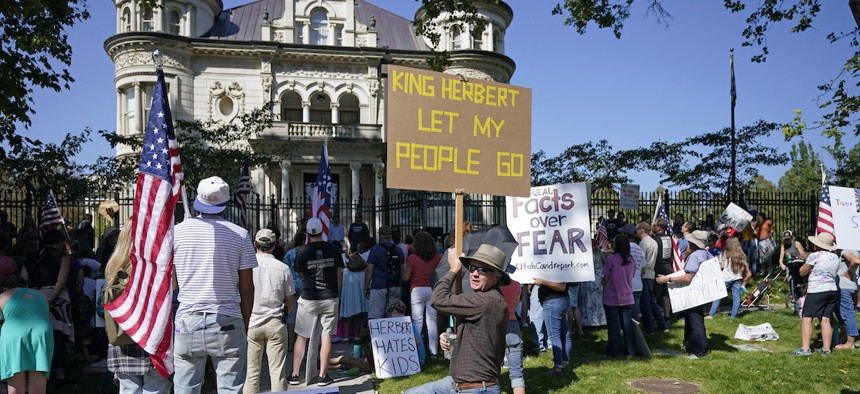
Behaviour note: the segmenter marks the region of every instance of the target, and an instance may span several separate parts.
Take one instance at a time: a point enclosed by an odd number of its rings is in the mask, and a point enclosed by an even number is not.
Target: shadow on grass
[[[738,349],[727,343],[730,338],[724,335],[720,334],[710,333],[709,338],[708,344],[711,351],[719,351],[732,353],[733,352],[738,352]]]
[[[570,367],[563,372],[556,375],[547,373],[548,368],[534,367],[524,368],[524,376],[528,385],[528,391],[533,392],[546,392],[552,390],[559,390],[570,386],[571,384],[580,380],[575,368]]]

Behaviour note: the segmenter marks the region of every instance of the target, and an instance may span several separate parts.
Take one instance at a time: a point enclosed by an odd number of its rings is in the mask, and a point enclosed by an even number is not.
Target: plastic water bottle
[[[444,334],[444,338],[449,346],[449,350],[445,350],[444,353],[444,358],[450,360],[451,358],[451,353],[454,340],[455,339],[455,335],[450,327],[449,327]]]

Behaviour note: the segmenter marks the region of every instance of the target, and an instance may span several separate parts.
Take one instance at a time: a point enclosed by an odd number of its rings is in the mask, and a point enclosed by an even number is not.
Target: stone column
[[[379,173],[384,170],[384,163],[373,163],[374,191],[374,197],[375,205],[380,206],[383,201],[383,195],[384,191],[383,180]],[[377,224],[377,229],[379,225],[388,224],[383,222],[383,217],[381,211],[377,210],[375,223]]]
[[[281,168],[281,187],[280,189],[281,193],[280,197],[282,201],[286,202],[289,198],[290,192],[290,185],[289,172],[291,164],[290,160],[282,160],[280,164]]]
[[[351,203],[358,203],[360,196],[360,175],[361,163],[357,162],[352,162],[354,163],[350,163],[351,175]]]
[[[310,24],[308,23],[303,22],[301,27],[302,31],[302,41],[304,41],[300,44],[308,44],[310,41]]]
[[[261,195],[261,198],[265,196],[265,169],[258,167],[252,170],[252,176],[255,181],[254,187],[257,194]]]
[[[303,122],[306,123],[310,122],[310,102],[308,101],[302,101],[303,118]]]
[[[335,124],[339,124],[339,103],[333,102],[331,104],[331,109],[332,123]]]
[[[146,120],[142,118],[144,117],[142,91],[139,81],[133,84],[135,93],[135,115],[136,119],[135,126],[135,130],[130,131],[133,133],[139,133],[145,130]]]
[[[123,93],[121,89],[116,89],[117,97],[117,111],[116,124],[117,124],[116,128],[118,135],[125,135],[128,133],[124,133],[122,122],[124,110],[123,112]]]
[[[490,51],[496,52],[494,51],[496,51],[494,39],[494,25],[490,22],[486,27],[487,34],[486,37],[485,47]]]
[[[327,44],[331,46],[335,46],[336,44],[336,24],[332,23],[329,23],[328,28],[329,31],[328,34]]]

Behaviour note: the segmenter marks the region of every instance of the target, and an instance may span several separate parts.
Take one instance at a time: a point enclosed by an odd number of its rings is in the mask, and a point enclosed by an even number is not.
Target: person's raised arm
[[[49,304],[53,302],[62,292],[65,288],[70,272],[70,255],[63,255],[60,260],[60,268],[55,285],[48,299]]]

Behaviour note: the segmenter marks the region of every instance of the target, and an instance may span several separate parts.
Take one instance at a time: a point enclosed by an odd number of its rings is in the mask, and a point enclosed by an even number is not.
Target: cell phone
[[[230,325],[222,326],[220,329],[220,331],[230,331],[236,328],[232,324]]]

